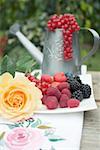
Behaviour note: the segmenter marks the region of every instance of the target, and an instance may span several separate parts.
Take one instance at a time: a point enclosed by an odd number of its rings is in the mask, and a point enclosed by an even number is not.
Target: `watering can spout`
[[[20,25],[16,23],[17,24],[14,24],[10,27],[9,32],[14,35],[17,36],[17,37],[19,40],[24,46],[33,57],[33,59],[34,57],[41,66],[43,61],[43,56],[42,52],[39,51],[34,44],[31,43],[20,31]]]

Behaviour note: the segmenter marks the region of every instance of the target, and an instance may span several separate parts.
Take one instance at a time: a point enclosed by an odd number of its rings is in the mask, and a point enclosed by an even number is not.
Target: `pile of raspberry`
[[[81,30],[80,29],[80,28],[74,16],[75,15],[70,14],[58,15],[54,14],[56,15],[53,15],[50,19],[47,24],[48,29],[53,32],[55,32],[56,29],[62,29],[63,34],[64,46],[63,44],[64,50],[64,59],[67,60],[71,60],[73,56],[72,41],[72,36],[73,32]]]
[[[28,78],[31,82],[35,82],[37,87],[42,91],[43,97],[41,100],[43,105],[44,105],[48,108],[46,109],[55,109],[60,107],[61,108],[71,108],[78,107],[80,103],[83,99],[84,98],[89,98],[91,94],[91,90],[90,86],[86,84],[86,85],[82,83],[82,82],[78,76],[73,77],[72,75],[71,77],[66,74],[65,74],[62,72],[58,73],[57,73],[53,76],[51,76],[47,74],[42,75],[40,80],[36,78],[33,76],[29,75],[27,76]]]

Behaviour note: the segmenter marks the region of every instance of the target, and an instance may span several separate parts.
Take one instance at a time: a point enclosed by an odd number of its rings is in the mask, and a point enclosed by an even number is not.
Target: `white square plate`
[[[83,83],[85,84],[89,84],[91,87],[91,93],[92,91],[90,98],[87,99],[83,99],[79,106],[74,108],[59,108],[51,110],[47,109],[45,105],[43,105],[41,109],[36,111],[35,112],[35,113],[44,114],[59,113],[68,113],[77,112],[86,111],[90,110],[97,109],[97,107],[94,97],[93,91],[92,78],[91,74],[83,74],[85,75],[80,75],[80,77]],[[39,70],[34,70],[32,73],[33,76],[36,72],[39,72],[40,73],[38,77],[39,79],[40,77],[41,71]],[[21,73],[17,73],[17,75],[21,75]]]
[[[86,74],[84,75],[80,75],[80,77],[83,83],[85,84],[89,84],[91,87],[92,94],[91,94],[90,98],[86,99],[83,99],[79,106],[80,107],[72,108],[59,108],[52,110],[47,109],[45,105],[43,105],[43,107],[39,110],[34,112],[37,113],[48,113],[46,114],[51,113],[67,113],[78,112],[92,110],[97,108],[97,106],[94,98],[93,89],[92,82],[92,78],[91,74]],[[34,72],[33,73],[34,75]]]

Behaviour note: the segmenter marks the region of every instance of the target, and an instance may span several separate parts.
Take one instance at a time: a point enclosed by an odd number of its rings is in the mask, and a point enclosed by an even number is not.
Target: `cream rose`
[[[30,117],[34,112],[36,110],[40,108],[42,104],[41,103],[42,94],[40,90],[35,86],[35,83],[31,82],[26,78],[28,77],[22,76],[18,76],[14,78],[13,78],[11,74],[7,73],[5,73],[1,76],[0,77],[0,116],[1,116],[12,121],[17,121],[22,119],[26,119]]]

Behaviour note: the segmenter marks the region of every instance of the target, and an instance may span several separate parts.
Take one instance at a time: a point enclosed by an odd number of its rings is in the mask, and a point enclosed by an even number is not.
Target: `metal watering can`
[[[72,45],[73,49],[73,57],[72,59],[68,61],[64,60],[63,55],[63,36],[62,29],[56,29],[55,33],[48,30],[46,32],[45,41],[44,46],[43,53],[40,52],[35,46],[35,45],[30,42],[20,31],[20,26],[19,24],[15,24],[11,26],[9,32],[17,36],[20,41],[29,52],[37,61],[41,66],[42,72],[42,74],[48,74],[52,75],[57,72],[61,72],[61,71],[65,73],[68,72],[76,74],[81,74],[81,66],[83,63],[85,61],[95,53],[99,46],[99,39],[100,39],[98,34],[95,30],[91,29],[85,29],[91,32],[93,36],[94,40],[93,48],[92,49],[88,54],[88,55],[82,58],[80,56],[79,36],[79,30],[78,32],[74,32],[73,35]]]

